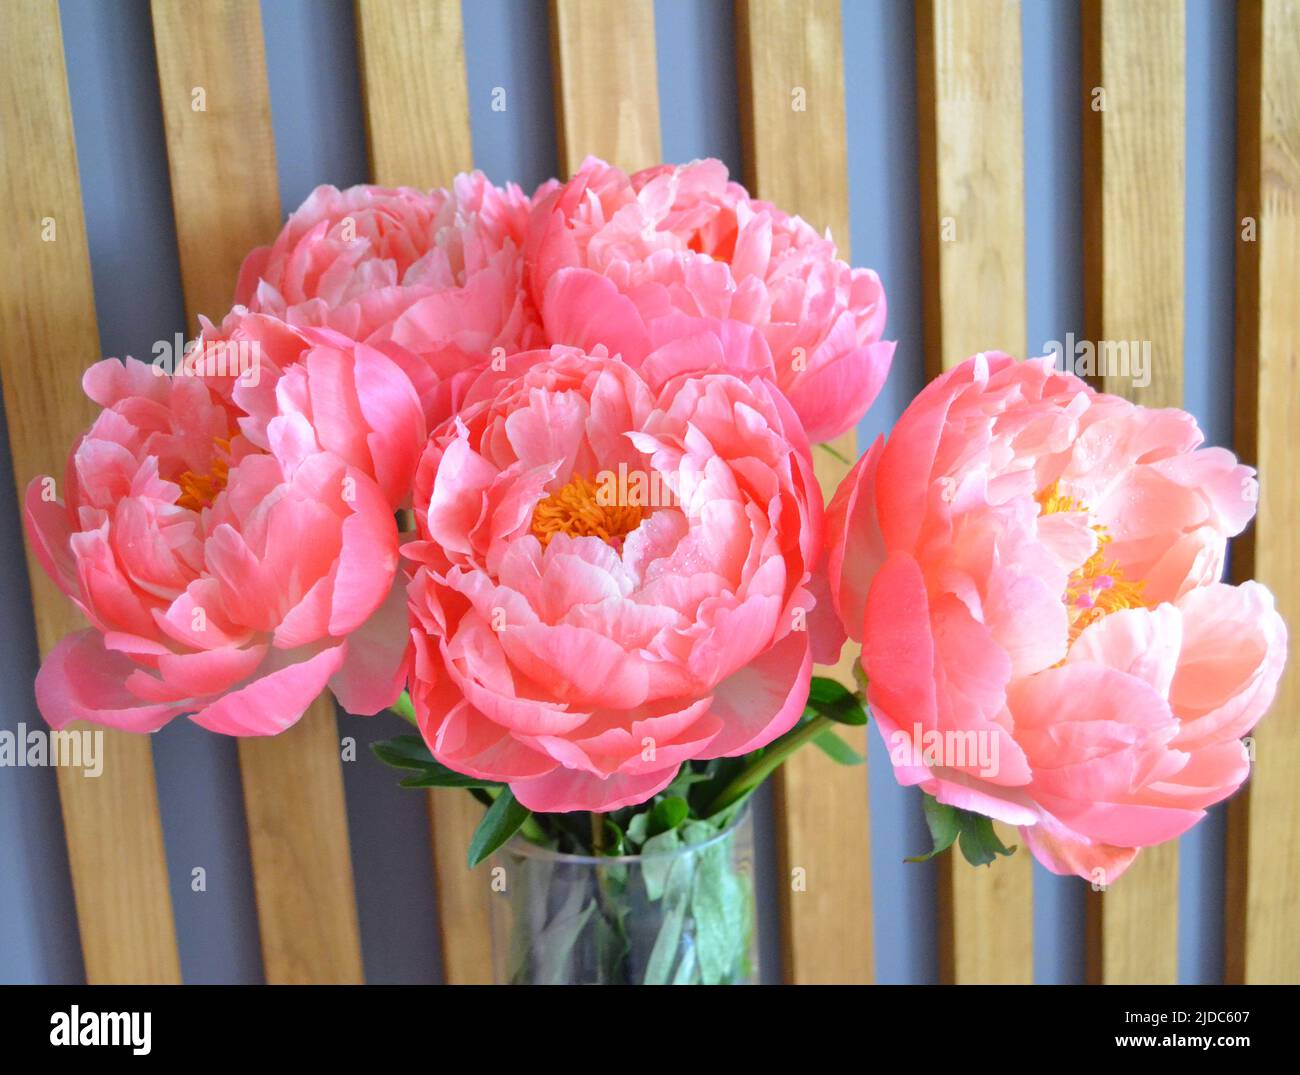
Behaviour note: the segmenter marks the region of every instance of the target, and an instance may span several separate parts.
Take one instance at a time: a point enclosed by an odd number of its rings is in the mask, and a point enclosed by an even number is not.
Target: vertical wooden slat
[[[1150,342],[1149,386],[1135,384],[1131,369],[1098,377],[1100,388],[1152,407],[1182,405],[1183,318],[1185,35],[1183,0],[1147,0],[1139,4],[1106,0],[1086,0],[1083,7],[1083,79],[1085,324],[1089,340]],[[1176,982],[1178,858],[1176,842],[1143,851],[1134,864],[1109,892],[1090,894],[1089,977],[1110,983]]]
[[[372,178],[383,184],[422,187],[446,184],[456,174],[473,168],[461,10],[459,0],[357,0],[357,18]]]
[[[1017,0],[925,0],[917,5],[919,150],[927,374],[932,377],[982,350],[1003,350],[1024,358],[1026,343],[1024,204],[1020,11]],[[942,979],[962,983],[1024,983],[1032,981],[1032,859],[1024,848],[986,868],[973,868],[954,853],[940,860],[940,950]],[[1017,843],[1015,831],[998,825],[1005,843]]]
[[[590,153],[630,171],[660,163],[661,152],[653,0],[624,0],[614,12],[605,0],[551,0],[552,45],[560,163],[566,177],[573,173]]]
[[[848,259],[848,184],[840,4],[836,0],[741,0],[736,9],[738,68],[747,185],[753,193],[805,218],[817,229],[830,228],[842,258]],[[867,783],[863,768],[837,766],[818,752],[804,750],[792,757],[777,774],[775,785],[783,900],[783,937],[786,979],[795,984],[870,982],[873,968]],[[817,475],[828,495],[848,470],[827,452],[816,449]],[[838,668],[818,670],[852,683],[850,670],[857,653],[846,652]],[[833,443],[841,456],[853,458],[854,439],[852,431]],[[857,751],[866,751],[865,728],[843,736]]]
[[[456,174],[473,167],[460,0],[357,0],[358,26],[373,181],[389,185],[403,184],[423,188],[448,184]],[[487,984],[493,979],[486,871],[466,868],[466,848],[484,809],[466,793],[442,789],[428,793],[445,981],[451,984]],[[425,129],[437,126],[436,136]]]
[[[29,481],[40,473],[62,479],[68,450],[90,422],[94,410],[79,388],[81,372],[99,356],[99,343],[57,4],[47,0],[17,0],[0,6],[0,197],[5,207],[0,247],[0,346],[5,406],[19,502]],[[71,768],[58,768],[57,775],[87,981],[94,983],[177,983],[180,977],[150,738],[104,730],[102,775],[92,779]],[[40,650],[44,655],[65,635],[86,625],[28,552],[27,559]]]
[[[1295,640],[1300,624],[1300,487],[1294,472],[1295,437],[1300,425],[1300,303],[1300,99],[1296,88],[1300,83],[1300,4],[1293,0],[1243,0],[1238,9],[1238,190],[1237,303],[1235,432],[1242,459],[1258,467],[1262,493],[1254,529],[1233,545],[1233,575],[1239,581],[1253,576],[1271,588],[1292,635],[1287,669],[1270,714],[1254,735],[1255,768],[1247,789],[1230,805],[1226,977],[1231,982],[1294,984],[1300,980],[1300,933],[1295,900],[1300,887],[1300,742],[1300,687]]]
[[[218,322],[230,305],[240,262],[253,246],[271,241],[280,226],[280,214],[260,12],[257,0],[211,0],[199,5],[176,0],[153,0],[152,12],[184,293],[192,329],[199,312]],[[363,979],[358,925],[335,710],[327,694],[316,702],[293,729],[276,737],[240,739],[239,750],[265,973],[268,983],[354,983]]]

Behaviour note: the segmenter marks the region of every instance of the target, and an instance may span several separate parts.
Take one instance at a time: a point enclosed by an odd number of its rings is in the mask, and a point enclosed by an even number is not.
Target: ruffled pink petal
[[[928,730],[937,724],[937,705],[934,672],[935,653],[929,620],[929,608],[923,576],[917,563],[908,555],[895,553],[887,559],[872,583],[865,606],[862,662],[869,681],[868,697],[873,711],[878,707],[899,721],[906,716]]]
[[[880,341],[838,356],[831,361],[798,377],[788,392],[789,399],[802,421],[809,439],[815,444],[831,440],[855,426],[868,410],[885,382],[896,345],[894,341]]]
[[[349,468],[351,499],[346,502],[352,513],[344,520],[342,528],[342,547],[338,557],[330,619],[330,633],[339,638],[355,630],[371,616],[389,593],[398,565],[398,535],[394,516],[378,487],[366,476]]]
[[[158,679],[141,669],[132,672],[126,682],[127,689],[142,699],[161,702],[180,702],[206,698],[226,690],[254,673],[268,652],[266,645],[255,645],[246,648],[229,647],[184,654],[163,654],[157,658]]]
[[[765,653],[720,683],[714,690],[711,712],[723,721],[723,728],[698,757],[704,758],[738,756],[767,744],[793,727],[805,708],[812,672],[812,659],[806,632],[792,632]]]
[[[620,356],[635,367],[650,350],[649,334],[635,305],[618,291],[617,287],[605,277],[585,269],[565,269],[556,273],[547,285],[543,305],[543,319],[550,342],[575,346],[588,351],[603,344],[611,355]]]
[[[311,704],[322,692],[331,676],[337,672],[345,657],[346,643],[340,643],[299,662],[285,665],[260,676],[246,686],[227,694],[190,717],[195,723],[211,731],[238,736],[275,735],[296,723]]]
[[[1125,872],[1137,856],[1138,849],[1134,847],[1121,847],[1093,842],[1073,834],[1059,825],[1056,832],[1049,831],[1046,825],[1023,825],[1019,831],[1035,858],[1051,872],[1060,875],[1076,875],[1097,885],[1111,885]]]
[[[875,486],[876,472],[885,442],[883,436],[877,438],[840,483],[826,511],[825,521],[828,551],[827,572],[834,606],[849,637],[860,642],[865,614],[866,597],[871,581],[888,554],[875,515]]]
[[[36,699],[42,715],[53,728],[60,729],[74,721],[80,720],[132,732],[154,732],[186,710],[186,706],[168,703],[141,705],[141,699],[126,689],[125,683],[138,666],[121,654],[105,649],[99,631],[86,630],[65,636],[47,656],[38,673],[35,684]]]
[[[542,776],[511,782],[510,786],[518,801],[531,811],[553,813],[580,811],[608,812],[646,801],[667,787],[677,774],[677,765],[659,771],[637,774],[619,773],[603,779],[590,773],[571,769],[557,768]]]
[[[1169,692],[1171,704],[1182,725],[1174,745],[1191,751],[1217,742],[1238,739],[1250,732],[1274,700],[1287,656],[1287,627],[1276,610],[1272,594],[1260,584],[1250,581],[1235,587],[1219,584],[1192,590],[1177,603],[1183,622],[1182,644]]]
[[[359,715],[372,715],[392,705],[404,689],[409,642],[409,620],[404,581],[399,575],[383,603],[363,624],[348,635],[346,657],[338,672],[330,679],[329,686],[342,707],[348,712]]]
[[[67,510],[60,502],[45,499],[46,482],[52,485],[53,479],[38,476],[27,485],[24,503],[25,521],[30,546],[45,572],[65,594],[75,595],[78,591],[75,561],[70,550],[71,526]]]

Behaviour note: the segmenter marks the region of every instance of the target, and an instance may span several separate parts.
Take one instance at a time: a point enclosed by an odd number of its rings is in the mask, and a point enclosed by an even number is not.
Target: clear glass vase
[[[491,918],[495,981],[499,984],[749,984],[758,982],[752,822],[748,807],[719,834],[672,850],[646,855],[601,858],[558,853],[516,838],[498,852],[492,863]]]

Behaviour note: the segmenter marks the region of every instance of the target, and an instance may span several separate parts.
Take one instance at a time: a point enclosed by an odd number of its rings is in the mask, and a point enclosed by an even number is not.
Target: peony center
[[[1142,580],[1127,580],[1120,564],[1106,551],[1112,539],[1104,525],[1093,523],[1092,528],[1097,535],[1098,545],[1094,553],[1070,575],[1064,597],[1070,622],[1070,642],[1074,641],[1084,629],[1109,613],[1123,609],[1143,607]],[[1062,512],[1089,512],[1089,507],[1080,500],[1061,494],[1058,483],[1054,482],[1037,494],[1036,498],[1044,515]]]
[[[177,505],[197,512],[212,505],[216,498],[226,486],[229,470],[230,441],[224,438],[214,438],[214,451],[208,470],[202,473],[186,470],[176,480],[182,491],[176,502]]]
[[[633,504],[603,502],[606,498],[598,496],[598,485],[576,474],[568,483],[538,502],[533,513],[531,531],[546,547],[555,534],[564,533],[572,537],[591,536],[598,537],[616,549],[620,548],[622,539],[637,528],[645,516],[644,508]]]

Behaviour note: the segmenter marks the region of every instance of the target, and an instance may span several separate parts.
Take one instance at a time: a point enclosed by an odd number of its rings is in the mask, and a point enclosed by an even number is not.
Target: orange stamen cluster
[[[1111,612],[1145,606],[1142,595],[1143,581],[1128,581],[1119,562],[1106,553],[1112,539],[1104,525],[1094,523],[1092,527],[1098,538],[1097,550],[1070,575],[1064,596],[1070,621],[1070,642],[1074,641],[1084,629]],[[1044,515],[1061,512],[1089,512],[1087,505],[1060,492],[1058,483],[1054,482],[1037,494],[1036,498]]]
[[[177,505],[197,512],[212,505],[216,498],[226,486],[229,470],[230,440],[225,438],[214,438],[215,450],[208,471],[201,474],[187,469],[175,480],[181,489],[181,494],[176,500]]]
[[[556,533],[564,533],[574,537],[594,535],[617,549],[625,536],[635,530],[643,520],[645,513],[641,506],[622,504],[601,504],[597,498],[597,486],[586,478],[575,475],[571,481],[539,502],[534,509],[531,530],[545,548]]]

